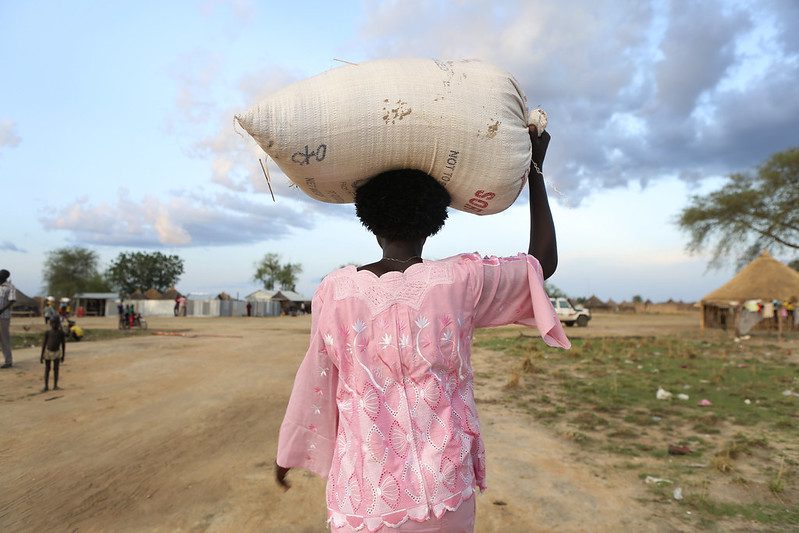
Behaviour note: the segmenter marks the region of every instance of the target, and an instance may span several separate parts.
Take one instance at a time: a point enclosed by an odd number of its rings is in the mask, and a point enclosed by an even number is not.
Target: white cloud
[[[90,244],[152,247],[206,246],[239,244],[278,239],[287,236],[294,229],[311,227],[313,215],[295,202],[284,199],[279,206],[253,200],[249,197],[230,193],[208,194],[196,192],[174,191],[165,201],[149,195],[139,199],[132,199],[127,191],[121,190],[115,203],[90,204],[87,198],[81,198],[59,210],[50,210],[39,218],[46,229],[70,231],[77,241]]]
[[[799,137],[799,92],[790,88],[799,84],[798,38],[785,17],[799,13],[789,2],[730,3],[718,1],[670,3],[610,0],[549,2],[544,0],[507,2],[498,8],[490,1],[447,4],[419,0],[370,4],[362,25],[363,48],[374,57],[411,55],[446,58],[478,57],[508,68],[520,80],[532,105],[540,104],[549,112],[552,137],[546,171],[574,202],[592,191],[636,181],[643,183],[676,174],[693,180],[754,167],[774,152],[791,147]]]
[[[0,250],[12,252],[26,253],[26,250],[19,247],[10,241],[0,241]]]
[[[9,119],[0,119],[0,149],[17,147],[20,143],[21,139],[17,132],[17,126],[15,122]]]
[[[606,0],[549,2],[544,0],[496,3],[488,0],[449,3],[410,0],[366,4],[359,40],[368,57],[419,56],[447,58],[478,57],[498,64],[513,72],[527,92],[531,105],[541,104],[549,113],[553,141],[544,171],[564,195],[552,194],[557,201],[574,206],[593,192],[635,182],[645,184],[676,175],[688,181],[755,167],[772,153],[789,147],[799,139],[799,41],[784,17],[797,13],[784,2],[652,2]],[[299,192],[273,162],[268,164],[279,208],[274,208],[258,160],[265,156],[255,142],[234,124],[233,116],[306,74],[282,65],[270,64],[242,73],[230,72],[233,63],[211,51],[196,50],[173,63],[170,74],[176,79],[175,108],[168,125],[189,155],[207,162],[208,193],[195,196],[179,193],[162,199],[144,198],[134,202],[120,198],[116,204],[87,205],[79,200],[61,211],[63,219],[43,218],[47,227],[60,227],[92,242],[137,242],[187,246],[249,242],[285,235],[294,227],[310,227],[315,213],[350,213],[340,206],[320,203]],[[236,17],[252,15],[249,1],[226,5]],[[222,8],[212,0],[202,7],[210,17]],[[0,121],[0,148],[4,136]]]

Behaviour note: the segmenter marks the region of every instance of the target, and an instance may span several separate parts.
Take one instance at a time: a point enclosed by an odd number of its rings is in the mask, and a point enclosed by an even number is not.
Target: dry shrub
[[[713,458],[711,462],[714,467],[719,471],[723,473],[727,473],[732,471],[734,467],[732,460],[729,454],[722,452],[718,452]]]
[[[713,466],[721,472],[727,473],[734,469],[733,460],[738,458],[743,454],[750,454],[752,446],[761,447],[767,447],[766,439],[757,439],[751,440],[741,433],[735,435],[731,441],[727,442],[721,450],[715,454],[712,460]]]
[[[529,357],[523,361],[522,366],[522,372],[524,373],[533,374],[538,373],[542,373],[542,369],[536,366]]]
[[[587,442],[590,439],[587,435],[578,431],[566,431],[561,434],[567,440],[579,443]]]
[[[504,386],[504,390],[513,390],[518,388],[520,384],[520,376],[518,372],[512,372],[510,377]]]
[[[769,489],[773,494],[778,495],[784,492],[785,488],[785,481],[784,477],[785,473],[785,464],[784,457],[781,457],[779,469],[776,477],[769,482]]]

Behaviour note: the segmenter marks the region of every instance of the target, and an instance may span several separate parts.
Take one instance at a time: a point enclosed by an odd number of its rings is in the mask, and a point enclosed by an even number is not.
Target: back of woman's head
[[[355,195],[356,213],[364,226],[377,236],[388,239],[409,241],[428,237],[435,234],[442,228],[447,217],[447,209],[452,199],[445,188],[426,173],[417,170],[403,169],[384,172],[375,176],[357,189]]]

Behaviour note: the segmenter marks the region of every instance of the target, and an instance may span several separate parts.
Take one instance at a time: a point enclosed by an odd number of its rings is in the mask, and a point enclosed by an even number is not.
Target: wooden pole
[[[700,325],[700,329],[703,334],[705,330],[705,305],[704,301],[701,301]]]

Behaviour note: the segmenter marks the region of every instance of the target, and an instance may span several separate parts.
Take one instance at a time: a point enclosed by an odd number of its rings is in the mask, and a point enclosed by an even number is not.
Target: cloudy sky
[[[549,111],[552,140],[545,168],[558,232],[561,262],[552,282],[571,294],[628,299],[636,293],[652,299],[696,299],[723,283],[733,270],[707,271],[707,256],[689,256],[673,221],[690,196],[718,188],[727,172],[752,170],[774,152],[799,144],[799,3],[793,0],[727,1],[511,1],[275,2],[206,0],[174,2],[0,2],[0,177],[3,219],[0,237],[0,268],[11,269],[13,282],[28,294],[41,294],[43,260],[49,250],[71,244],[97,249],[104,266],[122,250],[158,250],[183,256],[187,268],[178,288],[185,292],[246,294],[258,287],[251,281],[255,262],[268,251],[305,267],[298,289],[310,295],[323,274],[346,262],[370,262],[380,256],[372,237],[356,223],[351,206],[323,205],[304,196],[273,166],[271,170],[278,202],[272,203],[258,164],[258,146],[235,130],[232,117],[276,89],[340,65],[335,59],[357,62],[386,57],[478,58],[498,64],[516,75],[531,102]],[[501,214],[482,218],[454,211],[443,232],[430,241],[425,253],[433,259],[471,250],[487,254],[512,254],[527,248],[526,197]]]

